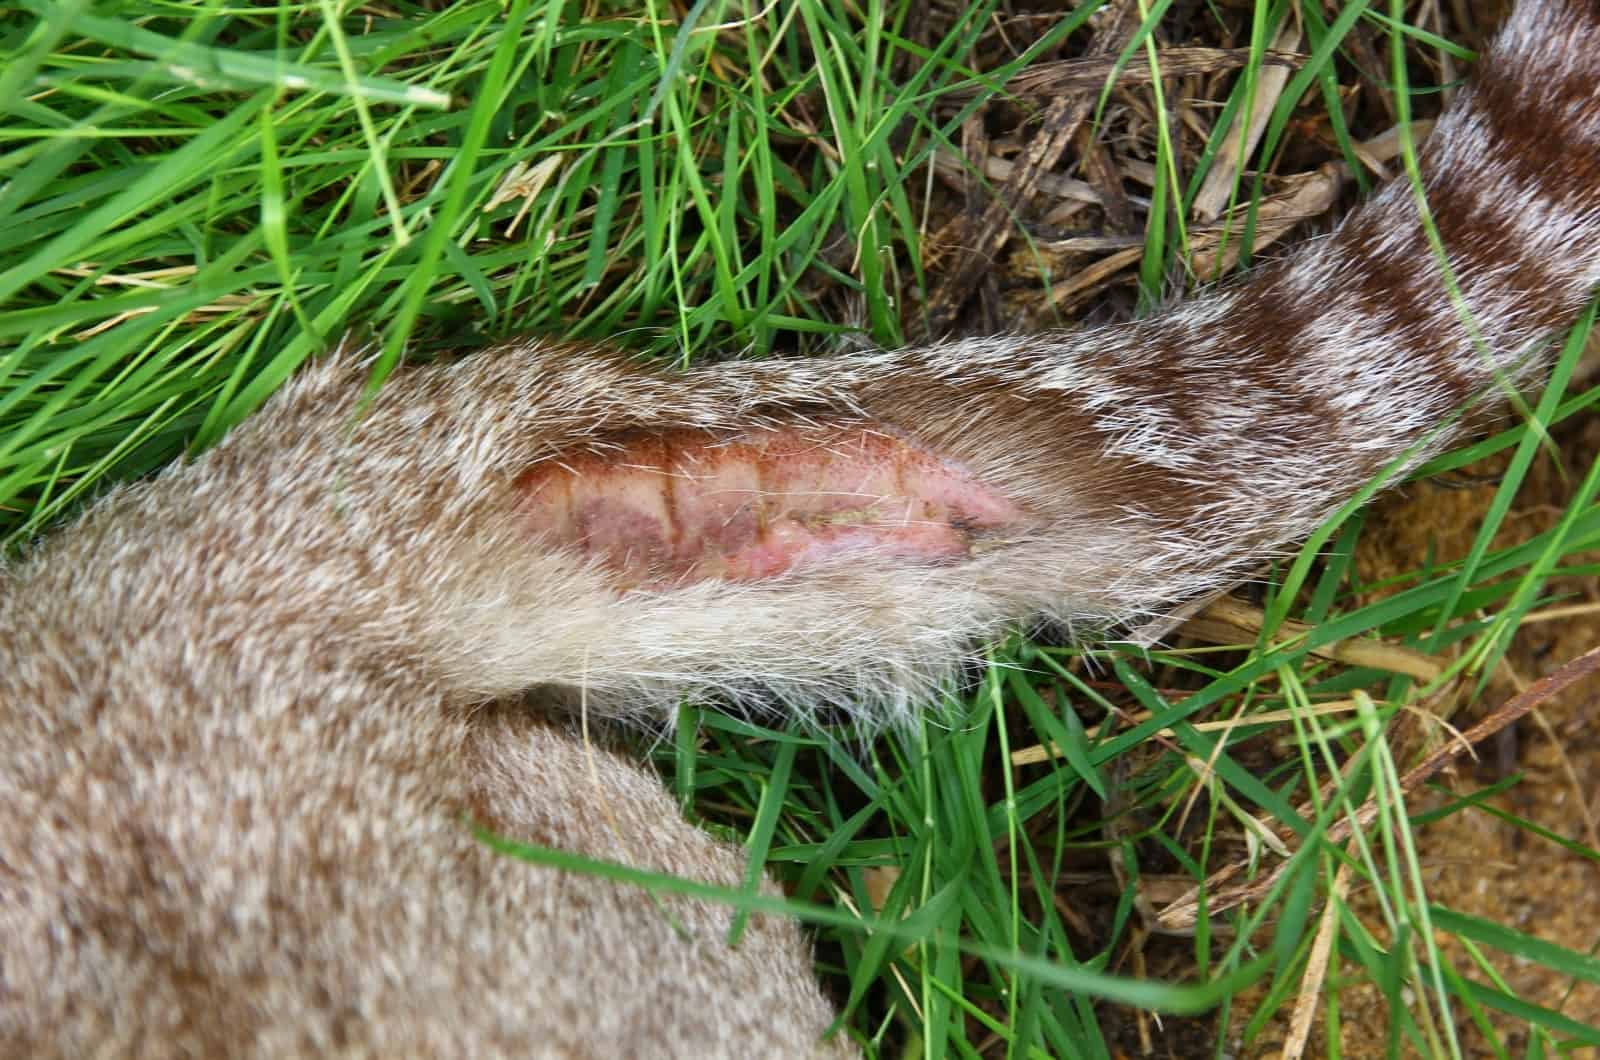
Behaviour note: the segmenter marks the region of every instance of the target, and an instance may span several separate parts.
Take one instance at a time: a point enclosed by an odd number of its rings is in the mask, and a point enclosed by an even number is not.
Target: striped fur
[[[1577,0],[1526,0],[1424,151],[1425,194],[1462,301],[1454,304],[1406,183],[1387,188],[1334,233],[1283,261],[1154,319],[1096,332],[970,340],[905,351],[653,373],[604,354],[525,343],[396,377],[359,418],[360,357],[347,354],[310,369],[200,461],[112,495],[0,579],[0,1050],[8,1055],[219,1054],[795,1055],[848,1049],[814,1044],[831,1018],[794,925],[759,917],[738,952],[723,946],[728,911],[685,899],[657,905],[628,889],[508,863],[487,852],[462,825],[470,818],[512,837],[733,885],[743,873],[740,853],[687,827],[654,777],[528,709],[518,695],[585,696],[592,709],[662,725],[678,696],[716,695],[736,704],[851,705],[880,720],[902,717],[983,638],[1040,617],[1083,628],[1146,618],[1215,588],[1304,535],[1389,463],[1420,460],[1452,438],[1451,415],[1496,387],[1538,379],[1552,334],[1575,315],[1600,279],[1600,8]],[[546,463],[626,455],[632,438],[684,431],[743,439],[798,426],[871,430],[915,445],[1006,495],[1023,513],[955,562],[921,563],[874,554],[829,558],[767,580],[694,582],[621,593],[598,565],[529,531],[518,481]]]

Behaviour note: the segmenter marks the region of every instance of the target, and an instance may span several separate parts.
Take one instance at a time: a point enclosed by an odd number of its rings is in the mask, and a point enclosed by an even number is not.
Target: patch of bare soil
[[[1412,815],[1423,815],[1497,787],[1504,789],[1415,830],[1428,901],[1582,953],[1600,951],[1600,864],[1535,833],[1535,829],[1600,850],[1600,680],[1589,678],[1542,702],[1532,713],[1482,746],[1475,761],[1463,759],[1409,799]],[[1354,560],[1364,582],[1379,582],[1467,556],[1495,494],[1507,458],[1502,453],[1447,477],[1413,484],[1376,505]],[[1600,645],[1600,578],[1576,575],[1549,582],[1547,600],[1517,632],[1505,660],[1475,704],[1449,720],[1462,731],[1561,666]],[[1539,455],[1491,548],[1510,548],[1554,527],[1587,468],[1600,456],[1600,415],[1589,414],[1552,431],[1556,451]],[[1543,965],[1486,948],[1479,951],[1505,991],[1582,1024],[1600,1027],[1600,986],[1566,977]],[[1386,1057],[1394,1018],[1387,1000],[1352,961],[1342,964],[1340,1048],[1349,1058]],[[1522,1055],[1530,1043],[1527,1023],[1491,1010],[1488,1035],[1457,1005],[1455,1028],[1466,1056]],[[1485,984],[1490,978],[1455,938],[1442,932],[1437,939],[1454,968]],[[1382,943],[1387,941],[1374,895],[1355,891],[1348,899]],[[1274,1058],[1288,1030],[1285,1016],[1241,1055]],[[1319,1055],[1328,1033],[1319,1016],[1308,1055]],[[1577,555],[1568,563],[1594,563],[1600,556]]]
[[[1419,828],[1417,835],[1427,891],[1432,902],[1582,952],[1600,951],[1600,865],[1481,808],[1469,808]],[[1478,762],[1442,774],[1436,787],[1412,798],[1413,813],[1425,813],[1520,773],[1520,781],[1483,804],[1592,849],[1600,849],[1600,682],[1588,680],[1558,694],[1481,750]],[[1445,481],[1420,482],[1378,506],[1355,560],[1362,577],[1373,580],[1466,555],[1494,495],[1504,460],[1495,457]],[[1600,578],[1571,576],[1548,585],[1554,598],[1518,631],[1507,657],[1477,706],[1453,721],[1461,728],[1561,665],[1600,644]],[[1541,453],[1492,547],[1511,547],[1555,526],[1580,477],[1600,454],[1600,416],[1590,415],[1553,431],[1561,457]],[[1574,981],[1547,968],[1486,949],[1485,954],[1510,993],[1585,1024],[1600,1026],[1600,985]],[[1362,987],[1343,992],[1345,1055],[1359,1057],[1384,1055],[1387,1018],[1377,989]],[[1528,1045],[1526,1023],[1493,1013],[1494,1039],[1516,1054]],[[1497,1055],[1480,1029],[1461,1018],[1457,1024],[1469,1056]],[[1454,941],[1443,937],[1445,951],[1458,969],[1471,968],[1472,958]],[[1370,898],[1356,895],[1357,903],[1372,912]],[[1598,556],[1572,557],[1572,562],[1594,562]]]

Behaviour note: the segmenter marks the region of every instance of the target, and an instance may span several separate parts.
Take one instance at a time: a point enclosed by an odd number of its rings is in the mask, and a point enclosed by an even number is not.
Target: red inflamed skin
[[[606,570],[618,589],[661,588],[704,580],[755,581],[839,557],[867,553],[909,564],[953,563],[974,554],[988,536],[1018,523],[1025,513],[1003,494],[910,441],[873,425],[820,425],[718,437],[707,432],[683,431],[625,439],[609,451],[544,462],[521,477],[529,526],[550,545],[571,547]]]

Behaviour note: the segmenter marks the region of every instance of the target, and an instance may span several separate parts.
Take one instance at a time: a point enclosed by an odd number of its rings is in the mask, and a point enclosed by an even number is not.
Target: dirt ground
[[[1418,829],[1419,856],[1430,901],[1583,952],[1600,951],[1600,865],[1480,809],[1454,813]],[[1418,793],[1410,802],[1413,813],[1424,813],[1520,773],[1521,780],[1487,804],[1595,850],[1600,825],[1600,682],[1589,680],[1553,698],[1481,750],[1479,760],[1442,774],[1435,789]],[[1498,456],[1444,479],[1420,482],[1378,504],[1355,560],[1362,576],[1369,581],[1466,554],[1495,492],[1504,459]],[[1539,678],[1600,643],[1600,578],[1586,577],[1561,580],[1548,587],[1565,598],[1546,610],[1590,610],[1526,624],[1517,634],[1505,664],[1476,706],[1454,721],[1463,727]],[[1544,453],[1537,459],[1494,547],[1509,547],[1553,526],[1583,474],[1600,453],[1600,415],[1591,414],[1555,428],[1561,462]],[[1514,995],[1588,1025],[1600,1025],[1600,986],[1571,979],[1543,966],[1484,949],[1497,974]],[[1387,1056],[1388,1007],[1378,988],[1361,984],[1341,991],[1341,1045],[1346,1056],[1359,1058]],[[1493,1042],[1458,1009],[1457,1029],[1467,1056],[1521,1055],[1529,1044],[1526,1023],[1494,1012]],[[1264,1034],[1244,1056],[1273,1057],[1282,1040],[1282,1029]],[[1472,968],[1472,958],[1452,939],[1441,933],[1445,951],[1459,969]],[[1381,923],[1371,895],[1350,895],[1369,926]],[[1317,1026],[1310,1055],[1319,1055],[1327,1033]],[[1474,969],[1470,977],[1483,982],[1487,976]]]

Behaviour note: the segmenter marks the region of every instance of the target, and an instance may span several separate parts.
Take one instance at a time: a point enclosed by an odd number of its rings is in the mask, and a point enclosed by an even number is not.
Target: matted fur
[[[1535,379],[1553,331],[1571,320],[1600,278],[1600,9],[1577,0],[1527,0],[1427,144],[1424,188],[1460,298],[1453,300],[1404,182],[1382,192],[1333,234],[1247,279],[1151,320],[1095,332],[984,339],[895,352],[654,373],[603,353],[525,342],[395,377],[360,416],[361,357],[349,352],[309,369],[202,459],[110,496],[0,579],[0,1051],[8,1055],[796,1055],[850,1052],[847,1042],[817,1040],[832,1018],[795,925],[758,916],[736,950],[725,946],[729,910],[506,861],[472,838],[473,820],[510,837],[733,886],[743,875],[742,853],[687,826],[653,774],[583,741],[520,696],[584,692],[593,711],[663,725],[679,696],[850,707],[882,721],[902,717],[982,639],[1037,617],[1083,626],[1141,619],[1224,584],[1250,562],[1302,537],[1391,461],[1418,461],[1448,440],[1451,415],[1503,382]],[[695,431],[736,438],[803,423],[893,431],[1002,492],[1028,513],[959,562],[914,563],[882,554],[833,559],[766,579],[618,593],[600,568],[529,533],[515,483],[541,461],[608,451],[641,432]]]

